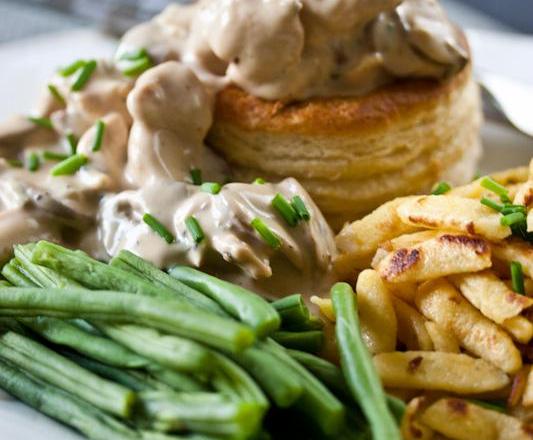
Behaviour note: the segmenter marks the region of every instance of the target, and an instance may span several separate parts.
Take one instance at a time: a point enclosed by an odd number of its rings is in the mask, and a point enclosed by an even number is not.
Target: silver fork
[[[491,72],[477,69],[475,76],[482,88],[484,109],[489,118],[496,119],[507,122],[521,132],[533,138],[533,85]]]

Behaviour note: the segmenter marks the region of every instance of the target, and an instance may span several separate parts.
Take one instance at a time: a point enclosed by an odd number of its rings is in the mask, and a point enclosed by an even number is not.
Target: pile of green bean
[[[333,299],[341,324],[337,329],[343,370],[316,355],[323,348],[322,322],[310,313],[300,295],[293,295],[270,303],[253,292],[188,267],[174,267],[167,273],[129,252],[123,250],[108,264],[94,260],[81,251],[73,251],[43,240],[38,243],[16,246],[14,256],[3,268],[0,283],[0,387],[27,404],[95,440],[132,439],[160,440],[183,439],[343,438],[350,439],[399,439],[395,416],[402,411],[402,403],[385,397],[356,333],[356,343],[346,324],[351,318],[346,296],[334,293],[347,287],[334,286]],[[381,419],[384,427],[375,428]]]

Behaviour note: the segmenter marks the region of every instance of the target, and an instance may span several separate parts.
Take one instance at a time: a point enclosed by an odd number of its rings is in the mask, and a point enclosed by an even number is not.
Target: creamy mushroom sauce
[[[272,297],[300,291],[307,294],[322,293],[332,281],[331,264],[335,249],[332,232],[315,204],[296,180],[289,178],[277,184],[227,183],[218,194],[207,193],[190,183],[190,169],[202,169],[204,181],[224,182],[232,174],[225,163],[203,143],[212,122],[215,93],[231,83],[261,98],[291,100],[319,96],[359,95],[399,77],[445,77],[461,68],[468,58],[457,32],[434,0],[205,0],[188,6],[172,5],[150,22],[137,26],[125,35],[117,52],[117,59],[124,53],[145,48],[156,65],[134,80],[121,74],[118,62],[98,61],[98,66],[80,92],[70,90],[75,77],[56,75],[49,83],[55,86],[66,102],[54,98],[46,88],[34,114],[51,119],[53,130],[40,127],[23,118],[13,118],[0,128],[0,258],[8,258],[12,244],[45,238],[84,249],[97,258],[106,259],[126,248],[164,268],[181,262],[199,267]],[[80,139],[76,150],[89,158],[88,164],[71,176],[53,177],[50,172],[55,163],[41,160],[41,168],[33,172],[12,165],[12,159],[25,160],[32,153],[46,151],[69,153],[68,134]],[[311,212],[311,220],[290,228],[270,204],[277,192],[289,199],[298,194]],[[249,223],[258,216],[281,238],[282,247],[275,251],[263,241]],[[145,212],[151,213],[175,235],[176,243],[168,244],[141,220]],[[185,218],[194,214],[205,234],[205,239],[196,245],[185,225]],[[93,152],[97,120],[106,123],[101,149]]]
[[[144,46],[156,61],[177,60],[189,66],[203,82],[216,89],[234,83],[253,95],[268,99],[295,100],[313,96],[352,95],[362,94],[397,77],[444,77],[458,71],[468,60],[468,52],[456,28],[450,23],[436,0],[320,0],[202,0],[190,6],[172,5],[151,21],[134,28],[125,35],[118,51],[119,55]]]

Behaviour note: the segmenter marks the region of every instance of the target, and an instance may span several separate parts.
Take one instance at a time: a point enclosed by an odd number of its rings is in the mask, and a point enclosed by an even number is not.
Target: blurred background
[[[145,20],[163,8],[171,0],[0,0],[0,42],[8,41],[47,32],[66,30],[93,24],[114,35],[120,35],[134,23]],[[481,29],[504,30],[528,33],[533,33],[533,0],[442,0],[453,19],[461,25]]]

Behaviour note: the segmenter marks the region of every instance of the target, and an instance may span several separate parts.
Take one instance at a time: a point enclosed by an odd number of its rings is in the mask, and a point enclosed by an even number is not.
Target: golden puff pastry
[[[468,64],[462,71],[445,81],[419,79],[401,80],[360,97],[332,98],[316,98],[294,103],[262,100],[232,86],[221,91],[217,96],[214,123],[208,136],[208,143],[228,160],[237,179],[250,180],[259,176],[276,181],[288,176],[296,177],[309,192],[334,228],[340,228],[344,222],[358,218],[371,211],[385,201],[401,195],[427,192],[437,180],[446,180],[454,184],[464,183],[473,177],[480,152],[479,131],[481,119],[479,91]]]

